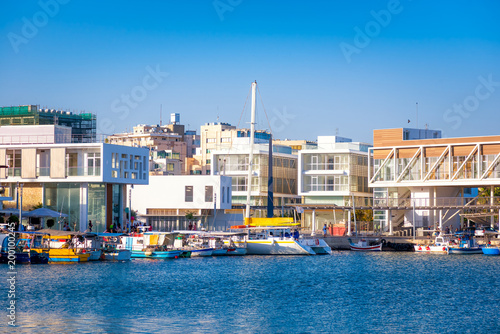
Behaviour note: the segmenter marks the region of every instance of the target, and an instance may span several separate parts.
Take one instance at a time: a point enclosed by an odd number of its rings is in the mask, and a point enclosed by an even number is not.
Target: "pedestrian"
[[[326,237],[327,233],[327,228],[326,224],[324,224],[323,231],[323,237]]]
[[[88,225],[89,232],[92,232],[93,225],[90,219]]]

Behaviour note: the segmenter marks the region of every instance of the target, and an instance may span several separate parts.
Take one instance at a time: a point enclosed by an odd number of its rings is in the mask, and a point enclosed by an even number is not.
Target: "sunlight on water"
[[[35,333],[82,333],[221,332],[325,332],[348,333],[362,332],[421,333],[451,333],[458,332],[487,333],[498,332],[500,303],[499,258],[479,255],[455,256],[406,253],[372,253],[336,252],[331,256],[302,257],[296,256],[258,256],[199,258],[158,261],[139,260],[123,263],[88,263],[65,265],[18,266],[17,292],[18,296],[16,332]],[[6,322],[1,324],[0,331],[7,330]],[[6,295],[5,283],[0,291]]]

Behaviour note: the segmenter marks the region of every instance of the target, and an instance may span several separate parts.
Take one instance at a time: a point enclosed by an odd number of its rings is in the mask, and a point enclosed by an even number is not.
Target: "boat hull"
[[[102,251],[100,250],[95,250],[93,251],[89,251],[90,255],[88,259],[88,261],[97,261],[101,259]]]
[[[371,246],[357,246],[352,244],[350,245],[351,251],[382,251],[382,244]]]
[[[190,250],[191,252],[191,257],[208,257],[212,256],[213,252],[213,250],[212,248],[209,248],[205,249],[194,249]]]
[[[214,249],[212,253],[212,256],[224,256],[228,254],[228,249]]]
[[[90,253],[81,253],[75,252],[75,249],[48,249],[49,262],[88,262],[89,256],[90,258]],[[48,251],[43,249],[32,249],[38,253],[43,253]]]
[[[109,261],[127,261],[131,259],[131,253],[133,253],[129,250],[121,249],[121,250],[109,252],[104,252],[101,258],[104,260]]]
[[[236,248],[232,248],[228,249],[227,254],[225,255],[232,256],[237,256],[246,255],[247,253],[247,249],[243,247],[234,247]]]
[[[293,240],[265,240],[246,240],[247,255],[313,255],[317,254],[308,246],[302,246],[297,242]],[[235,243],[237,246],[240,242],[235,241]],[[245,244],[245,242],[241,242],[241,244]]]
[[[450,247],[448,250],[448,254],[483,254],[483,251],[481,247],[462,248]]]
[[[416,245],[414,246],[415,252],[432,253],[437,253],[446,254],[447,252],[447,247],[445,246],[426,246]]]
[[[132,251],[132,253],[131,257],[134,258],[146,258],[159,259],[163,259],[172,258],[172,259],[180,257],[181,253],[181,251],[177,250],[172,250],[170,251],[155,251],[151,252],[141,251]]]
[[[482,250],[483,254],[488,255],[500,255],[500,248],[498,247],[483,247]]]

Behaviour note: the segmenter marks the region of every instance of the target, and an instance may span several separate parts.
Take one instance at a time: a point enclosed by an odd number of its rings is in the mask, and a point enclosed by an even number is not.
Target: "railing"
[[[66,169],[66,175],[67,177],[78,176],[100,176],[101,174],[101,168],[99,167],[88,168],[80,167],[69,167],[67,168]]]
[[[305,169],[305,171],[312,170],[325,170],[340,171],[344,171],[349,169],[349,164],[347,163],[335,163],[331,162],[333,163],[308,163],[308,169]]]
[[[8,170],[7,175],[12,177],[20,177],[21,175],[21,168],[19,167],[13,168],[9,167]]]
[[[500,197],[438,197],[433,199],[429,198],[382,198],[360,197],[356,197],[354,200],[354,207],[368,207],[397,208],[427,207],[461,207],[465,206],[469,207],[486,206],[500,206]],[[351,198],[345,200],[344,205],[352,207],[353,203]]]
[[[64,134],[50,134],[48,135],[4,135],[0,136],[0,145],[17,145],[40,144],[69,143],[102,143],[106,142],[107,135],[101,134],[94,135],[90,134],[86,135]]]
[[[347,185],[327,185],[321,184],[323,185],[318,184],[316,185],[309,185],[305,186],[305,191],[347,191],[349,190],[349,186]]]

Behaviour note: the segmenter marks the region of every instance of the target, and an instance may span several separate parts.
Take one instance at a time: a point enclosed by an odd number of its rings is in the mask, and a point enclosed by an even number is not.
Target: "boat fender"
[[[315,244],[318,245],[319,245],[319,239],[315,239]]]
[[[421,251],[422,249],[421,245],[420,247],[419,245],[418,250]]]
[[[446,247],[442,247],[444,248],[441,250],[446,251]]]
[[[380,243],[381,242],[384,246],[386,244],[386,240],[385,239],[381,239]]]
[[[429,251],[430,251],[430,247],[428,246],[426,246],[426,250]]]

